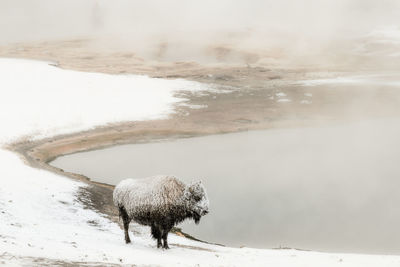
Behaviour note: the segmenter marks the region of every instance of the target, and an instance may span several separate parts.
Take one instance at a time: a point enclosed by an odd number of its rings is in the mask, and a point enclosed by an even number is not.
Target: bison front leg
[[[129,224],[131,220],[130,219],[124,207],[120,207],[119,209],[120,217],[122,218],[123,222],[124,229],[125,235],[125,240],[126,244],[130,243],[131,241],[129,235]]]
[[[163,244],[163,248],[165,249],[169,249],[168,242],[167,240],[169,231],[164,231],[163,236],[162,234]]]

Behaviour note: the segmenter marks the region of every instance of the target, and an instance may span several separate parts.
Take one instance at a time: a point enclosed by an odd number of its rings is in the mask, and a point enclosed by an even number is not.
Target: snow
[[[184,107],[188,107],[188,108],[197,110],[198,109],[203,109],[208,108],[208,105],[200,105],[190,104],[182,102],[183,103],[181,103],[178,105]]]
[[[279,99],[276,100],[276,102],[281,103],[286,103],[291,102],[291,100],[287,98],[286,99],[287,94],[283,92],[278,92],[274,94],[276,95],[275,96]],[[275,98],[273,96],[269,98],[272,100]]]
[[[277,97],[283,97],[288,96],[286,94],[282,92],[279,92],[275,94]]]
[[[326,84],[354,84],[358,83],[363,82],[362,80],[352,77],[339,77],[335,78],[321,79],[317,79],[301,81],[300,84],[304,86],[314,86]]]
[[[100,214],[86,208],[76,199],[79,189],[88,185],[46,171],[32,168],[24,164],[18,156],[4,149],[0,149],[1,166],[0,171],[0,263],[9,266],[38,265],[35,259],[41,258],[48,263],[55,261],[76,262],[100,265],[122,264],[177,266],[289,266],[350,266],[355,267],[400,266],[400,256],[336,254],[302,251],[288,249],[276,250],[225,247],[193,241],[171,234],[169,238],[171,250],[157,250],[155,242],[150,237],[148,228],[134,225],[135,232],[131,234],[133,244],[124,244],[123,232],[119,226]],[[173,112],[171,105],[182,100],[173,96],[175,91],[180,89],[200,91],[208,89],[203,85],[181,80],[152,79],[140,76],[110,75],[61,70],[42,62],[8,59],[0,59],[0,88],[1,92],[0,105],[0,121],[2,128],[0,139],[3,143],[28,135],[32,138],[37,138],[86,129],[99,125],[124,120],[152,119],[165,116]]]
[[[312,101],[310,100],[301,100],[300,103],[303,104],[312,104]]]
[[[277,102],[282,103],[292,102],[290,101],[292,100],[285,98],[280,98],[282,99],[278,99]]]
[[[396,87],[400,86],[400,76],[397,72],[392,74],[377,74],[365,75],[343,76],[333,78],[321,79],[313,79],[296,82],[296,84],[303,86],[308,86],[331,85],[364,85],[369,84],[367,85],[387,86]]]
[[[199,93],[209,90],[216,90],[211,87],[199,83],[182,80],[167,80],[150,78],[146,76],[132,75],[111,75],[96,73],[86,73],[67,70],[63,70],[43,62],[1,58],[0,63],[0,93],[4,96],[0,97],[0,122],[7,123],[8,127],[3,127],[0,142],[25,135],[33,136],[37,139],[50,135],[61,134],[85,130],[112,122],[163,118],[173,112],[173,105],[185,100],[174,96],[175,92],[185,90]],[[41,110],[40,116],[33,110]]]

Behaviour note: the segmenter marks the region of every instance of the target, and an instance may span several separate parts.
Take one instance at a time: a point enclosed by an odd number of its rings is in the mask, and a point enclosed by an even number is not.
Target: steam
[[[400,3],[395,0],[374,1],[370,0],[339,0],[335,1],[321,0],[298,1],[292,0],[275,1],[271,0],[234,1],[222,0],[218,1],[206,0],[201,1],[157,0],[142,1],[126,0],[107,1],[103,0],[1,0],[0,5],[0,44],[23,42],[79,38],[97,38],[103,46],[115,49],[130,50],[147,59],[166,61],[230,62],[251,64],[262,63],[267,58],[269,63],[275,58],[286,58],[303,60],[311,55],[324,55],[323,59],[328,61],[347,55],[354,50],[363,52],[363,45],[355,42],[377,29],[382,29],[390,25],[398,30],[400,19],[396,12],[400,7]]]

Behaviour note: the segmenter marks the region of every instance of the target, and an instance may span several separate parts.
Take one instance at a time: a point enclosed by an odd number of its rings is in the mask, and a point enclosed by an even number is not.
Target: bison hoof
[[[164,245],[163,248],[164,249],[170,249],[168,245]]]
[[[129,239],[124,241],[126,242],[126,244],[132,243],[131,242],[131,240]]]

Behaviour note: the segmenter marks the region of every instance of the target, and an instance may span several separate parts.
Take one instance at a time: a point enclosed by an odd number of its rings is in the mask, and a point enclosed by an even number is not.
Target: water
[[[66,170],[86,175],[97,181],[114,184],[127,177],[135,178],[163,174],[173,174],[186,181],[201,179],[206,186],[210,200],[210,214],[202,218],[201,224],[185,223],[183,229],[198,238],[234,246],[247,246],[265,248],[284,246],[325,251],[375,253],[400,253],[400,232],[398,228],[400,221],[400,163],[400,120],[383,120],[355,123],[331,127],[256,131],[185,139],[159,143],[115,146],[111,148],[70,155],[58,158],[51,164]]]

